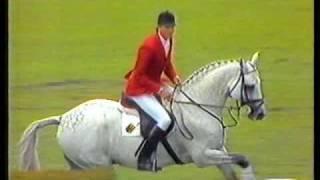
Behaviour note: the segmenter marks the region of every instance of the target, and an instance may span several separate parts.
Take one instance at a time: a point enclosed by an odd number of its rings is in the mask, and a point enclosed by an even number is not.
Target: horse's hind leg
[[[70,169],[71,170],[80,170],[84,169],[82,168],[76,164],[71,160],[64,154],[64,157],[67,162],[68,162]]]

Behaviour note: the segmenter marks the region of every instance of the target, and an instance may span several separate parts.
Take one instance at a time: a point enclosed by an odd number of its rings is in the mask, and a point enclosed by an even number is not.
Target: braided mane
[[[205,75],[209,72],[210,72],[222,66],[223,65],[232,63],[237,62],[239,62],[239,59],[232,59],[230,60],[221,60],[215,61],[201,67],[195,71],[189,76],[187,78],[183,83],[185,85],[191,84]]]

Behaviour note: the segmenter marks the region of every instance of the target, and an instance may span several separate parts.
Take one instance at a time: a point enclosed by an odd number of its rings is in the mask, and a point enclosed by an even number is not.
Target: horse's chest
[[[219,149],[223,147],[224,143],[224,139],[222,135],[215,134],[213,135],[209,135],[207,138],[207,139],[206,143],[208,148],[213,149]]]
[[[207,147],[208,148],[217,149],[221,148],[224,144],[224,133],[222,128],[212,128],[210,131],[206,129],[207,130],[202,130],[201,138],[203,142]]]

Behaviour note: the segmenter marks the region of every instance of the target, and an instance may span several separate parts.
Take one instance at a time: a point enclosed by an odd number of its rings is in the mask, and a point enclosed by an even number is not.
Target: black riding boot
[[[151,131],[150,132],[148,138],[147,138],[142,150],[140,152],[138,158],[138,170],[154,171],[161,170],[161,168],[159,168],[154,164],[152,156],[153,152],[155,152],[156,149],[158,144],[165,136],[165,131],[164,131],[157,126],[155,125]]]

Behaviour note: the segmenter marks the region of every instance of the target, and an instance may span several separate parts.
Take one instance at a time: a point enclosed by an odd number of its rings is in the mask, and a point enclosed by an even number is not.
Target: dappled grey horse
[[[259,73],[257,68],[259,53],[255,53],[250,60],[235,60],[214,62],[200,68],[191,75],[179,86],[175,88],[172,102],[165,102],[165,106],[175,115],[176,119],[174,127],[166,137],[179,158],[184,164],[193,163],[198,167],[217,166],[223,173],[226,179],[237,179],[236,173],[232,166],[234,163],[242,168],[241,179],[255,179],[254,169],[249,161],[244,155],[227,152],[225,147],[226,131],[222,116],[224,109],[229,108],[226,104],[228,97],[240,103],[239,107],[249,106],[248,117],[256,121],[262,119],[266,116],[266,110]],[[142,136],[129,137],[121,135],[121,119],[123,108],[119,102],[103,99],[98,99],[85,102],[63,114],[33,122],[25,131],[21,139],[21,165],[23,170],[39,170],[40,166],[36,149],[37,141],[37,131],[49,125],[58,125],[57,139],[63,151],[65,158],[72,169],[84,169],[98,167],[109,167],[115,164],[133,168],[137,168],[137,158],[133,155],[142,140]],[[157,163],[161,168],[176,163],[160,143],[157,152]]]

